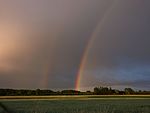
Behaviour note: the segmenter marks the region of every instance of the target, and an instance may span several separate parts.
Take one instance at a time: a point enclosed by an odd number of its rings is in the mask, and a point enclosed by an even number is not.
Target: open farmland
[[[54,99],[58,100],[63,99],[63,100],[70,99],[74,99],[72,100],[76,99],[80,99],[82,100],[87,99],[85,100],[90,99],[109,99],[107,98],[112,99],[150,99],[150,95],[65,95],[61,96],[59,95],[57,96],[0,96],[1,101],[2,100],[9,99],[50,99],[50,100]]]
[[[26,99],[26,97],[18,99],[11,99],[7,97],[7,99],[3,97],[2,96],[0,101],[5,107],[9,112],[16,113],[149,113],[150,111],[150,96],[49,96],[45,97],[34,97]],[[0,113],[4,113],[4,112],[3,108],[0,108]]]

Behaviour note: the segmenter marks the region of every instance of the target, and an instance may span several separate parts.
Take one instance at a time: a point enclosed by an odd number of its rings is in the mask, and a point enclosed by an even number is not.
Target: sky
[[[77,76],[80,76],[78,81],[79,85],[78,86],[80,90],[86,89],[87,90],[97,86],[110,86],[116,88],[121,88],[130,87],[135,89],[150,90],[150,34],[150,17],[149,13],[150,9],[150,0],[12,0],[0,0],[0,88],[24,88],[35,89],[39,88],[50,89],[75,89],[77,82]]]

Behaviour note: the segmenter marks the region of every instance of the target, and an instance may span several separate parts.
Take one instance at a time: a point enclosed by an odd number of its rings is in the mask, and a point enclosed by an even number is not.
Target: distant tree
[[[61,91],[61,94],[66,95],[76,95],[80,94],[80,91],[72,90],[65,90]]]
[[[36,94],[37,96],[40,95],[40,89],[36,89]]]
[[[135,94],[135,91],[131,88],[125,88],[124,90],[125,94]]]
[[[94,94],[90,91],[86,91],[85,94],[87,95],[91,95]]]
[[[99,89],[100,88],[96,87],[94,89],[94,94],[99,94]]]
[[[83,92],[78,91],[74,90],[67,90],[59,91],[55,92],[51,90],[42,90],[38,89],[34,90],[20,89],[0,89],[0,96],[35,96],[33,95],[37,96],[52,95],[94,95],[92,94],[97,95],[122,95],[126,94],[127,95],[131,94],[146,95],[150,95],[150,91],[144,91],[138,90],[140,91],[135,91],[131,88],[125,88],[124,91],[122,91],[110,88],[106,87],[95,87],[94,90],[94,92],[89,91]]]
[[[109,95],[113,94],[113,90],[111,88],[103,87],[95,87],[94,90],[94,94],[99,95]]]

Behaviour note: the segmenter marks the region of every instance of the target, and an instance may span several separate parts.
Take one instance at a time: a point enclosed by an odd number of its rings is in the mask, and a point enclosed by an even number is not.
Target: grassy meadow
[[[1,106],[0,111],[0,113],[8,113],[6,112],[15,113],[150,113],[150,96],[138,96],[134,95],[136,96],[59,96],[35,97],[37,96],[31,97],[22,97],[24,96],[18,97],[0,97],[0,103],[5,106],[5,111]]]

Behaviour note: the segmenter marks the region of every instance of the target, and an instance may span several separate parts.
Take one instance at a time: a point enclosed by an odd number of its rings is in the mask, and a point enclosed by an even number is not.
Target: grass
[[[61,97],[59,96],[55,96],[55,98],[43,99],[32,99],[34,100],[28,99],[1,99],[0,102],[2,103],[10,109],[14,111],[13,113],[150,113],[150,99],[149,97],[141,96],[139,97],[138,95],[138,98],[135,96],[131,98],[131,96],[129,97],[125,96],[121,97],[115,96],[95,96],[97,97],[92,96],[92,98],[88,96],[78,96],[74,98],[73,97],[75,96],[65,96]],[[0,109],[0,113],[4,113],[1,107]]]
[[[0,96],[0,99],[57,99],[55,100],[60,99],[101,99],[105,98],[103,99],[107,98],[112,99],[117,99],[121,98],[122,100],[122,98],[133,99],[142,99],[147,98],[145,99],[149,98],[150,100],[150,95],[66,95],[68,96],[62,95],[63,96],[57,95],[59,96]]]

